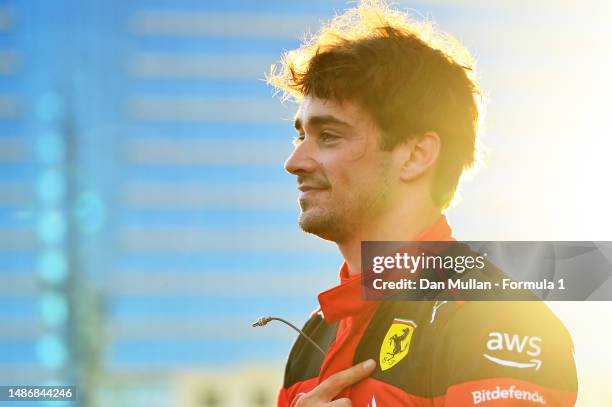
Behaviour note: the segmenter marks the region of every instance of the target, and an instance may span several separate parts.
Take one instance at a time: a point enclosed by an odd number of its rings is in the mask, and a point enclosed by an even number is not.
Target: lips
[[[298,185],[298,190],[300,190],[302,192],[316,191],[320,191],[328,189],[327,187],[317,186],[304,185],[300,185],[299,187]]]
[[[312,185],[299,185],[298,190],[302,192],[299,195],[299,200],[303,206],[305,202],[315,198],[317,195],[329,189],[329,187],[316,186]]]

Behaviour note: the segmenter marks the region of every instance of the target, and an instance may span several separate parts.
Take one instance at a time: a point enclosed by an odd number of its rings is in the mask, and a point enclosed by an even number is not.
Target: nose
[[[312,173],[318,165],[308,141],[303,141],[296,146],[286,161],[284,167],[286,171],[294,175],[302,175],[308,173]]]

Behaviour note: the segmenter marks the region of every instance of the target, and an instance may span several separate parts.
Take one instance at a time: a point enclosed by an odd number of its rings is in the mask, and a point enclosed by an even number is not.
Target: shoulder
[[[442,316],[434,339],[435,347],[433,361],[435,382],[439,392],[447,391],[449,387],[462,385],[468,383],[491,383],[491,381],[513,381],[517,383],[524,383],[543,389],[551,389],[575,394],[577,387],[577,380],[572,339],[566,327],[545,303],[540,301],[475,301],[449,307],[448,315]]]

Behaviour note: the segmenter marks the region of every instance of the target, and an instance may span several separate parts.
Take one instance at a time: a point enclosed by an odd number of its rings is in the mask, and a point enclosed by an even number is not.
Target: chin
[[[308,211],[302,212],[299,218],[298,224],[303,231],[317,236],[323,239],[333,241],[338,241],[339,232],[338,231],[338,223],[336,219],[328,213],[316,213],[312,210]]]

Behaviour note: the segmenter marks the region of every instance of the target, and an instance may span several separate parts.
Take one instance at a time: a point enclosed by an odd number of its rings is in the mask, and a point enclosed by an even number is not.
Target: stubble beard
[[[370,187],[339,199],[333,195],[333,190],[331,190],[329,199],[321,203],[301,203],[301,211],[298,223],[303,231],[317,236],[323,239],[335,242],[340,244],[349,239],[364,223],[374,221],[388,209],[390,184],[387,165],[383,165],[379,178]]]
[[[346,233],[346,221],[343,217],[342,203],[336,207],[329,207],[329,202],[327,206],[313,204],[309,204],[302,205],[302,210],[299,217],[298,224],[303,231],[317,236],[323,239],[337,242],[342,241]]]

